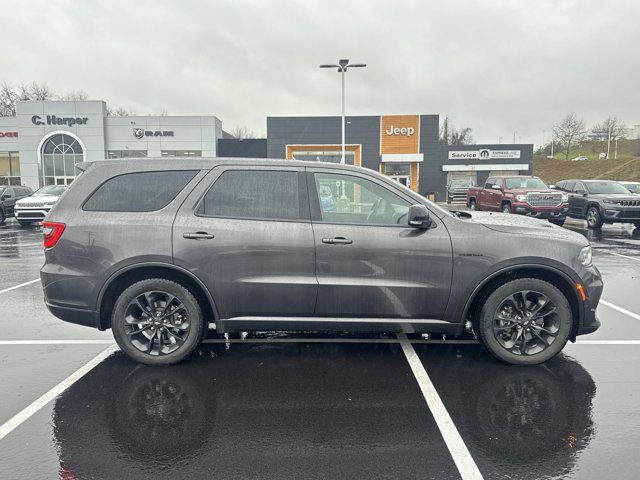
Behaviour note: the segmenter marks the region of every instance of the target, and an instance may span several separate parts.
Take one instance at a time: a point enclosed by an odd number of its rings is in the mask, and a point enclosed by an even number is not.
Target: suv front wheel
[[[532,365],[541,363],[551,358],[561,351],[568,340],[572,326],[572,311],[566,298],[560,290],[548,282],[535,278],[521,278],[503,284],[488,296],[474,322],[474,331],[479,340],[493,356],[504,362],[519,365]]]
[[[202,312],[197,300],[189,290],[176,282],[159,278],[141,280],[126,288],[117,299],[112,315],[111,324],[114,337],[120,348],[132,359],[150,365],[167,365],[180,362],[190,355],[200,344],[206,332]]]

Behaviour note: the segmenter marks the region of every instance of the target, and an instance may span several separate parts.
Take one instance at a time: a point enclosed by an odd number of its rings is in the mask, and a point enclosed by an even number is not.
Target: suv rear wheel
[[[167,365],[180,362],[190,355],[200,344],[206,332],[201,308],[192,293],[182,285],[166,279],[154,278],[140,281],[126,288],[117,299],[112,315],[111,324],[115,340],[123,351],[134,360],[150,365]]]
[[[560,352],[568,340],[572,326],[572,312],[568,301],[561,291],[546,281],[534,278],[523,278],[510,281],[500,286],[488,296],[474,322],[474,330],[479,340],[495,358],[507,363],[519,365],[532,365],[544,362]]]

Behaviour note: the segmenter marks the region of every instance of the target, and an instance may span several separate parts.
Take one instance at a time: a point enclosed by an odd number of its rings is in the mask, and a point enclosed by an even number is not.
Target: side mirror
[[[575,194],[578,195],[585,196],[587,195],[585,190],[579,189],[575,191]]]
[[[432,223],[429,213],[428,209],[424,205],[420,204],[416,204],[409,207],[408,216],[408,225],[412,227],[417,228],[425,229],[430,227]]]
[[[502,190],[502,186],[498,184],[493,184],[491,188],[495,190]]]
[[[556,185],[552,184],[550,184],[549,187],[551,189],[557,189]]]

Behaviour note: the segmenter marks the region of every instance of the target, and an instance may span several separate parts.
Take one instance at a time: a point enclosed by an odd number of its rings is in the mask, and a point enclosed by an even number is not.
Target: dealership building
[[[341,117],[267,117],[267,139],[236,139],[223,132],[221,120],[214,116],[142,116],[108,117],[104,101],[46,101],[41,102],[18,102],[16,117],[0,117],[0,184],[27,185],[34,188],[50,184],[69,184],[75,176],[75,162],[109,159],[132,161],[144,157],[162,157],[170,161],[180,161],[178,157],[241,157],[285,159],[339,163],[341,158]],[[446,146],[439,143],[439,115],[401,115],[351,116],[346,118],[346,163],[378,171],[422,194],[445,200],[447,185],[456,179],[469,179],[475,184],[482,184],[489,175],[510,174],[530,174],[533,150],[531,144]]]

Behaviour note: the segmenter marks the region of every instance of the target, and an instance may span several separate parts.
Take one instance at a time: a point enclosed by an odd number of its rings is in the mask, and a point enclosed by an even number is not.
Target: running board
[[[443,320],[433,319],[378,318],[350,318],[328,317],[277,317],[255,316],[243,316],[217,320],[215,330],[219,333],[245,331],[335,331],[382,332],[411,333],[429,333],[455,335],[462,335],[464,325],[460,323],[451,323]]]

